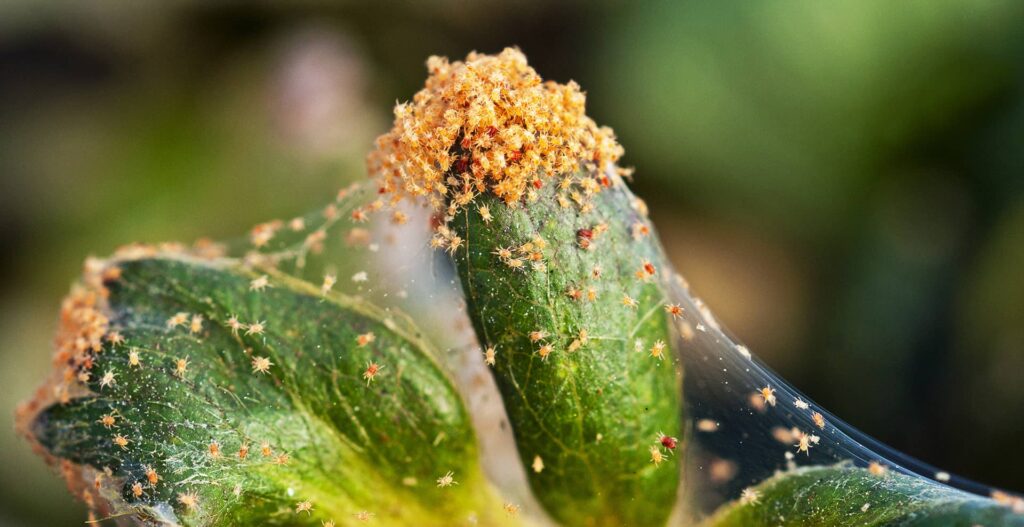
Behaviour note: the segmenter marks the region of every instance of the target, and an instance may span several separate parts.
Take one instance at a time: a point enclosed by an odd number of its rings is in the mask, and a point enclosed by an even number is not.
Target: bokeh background
[[[834,413],[892,446],[953,472],[1019,491],[1024,490],[1024,160],[1024,3],[1015,1],[685,2],[419,2],[237,4],[226,2],[42,2],[10,0],[0,3],[0,409],[7,417],[47,370],[58,305],[87,254],[104,255],[121,243],[235,236],[262,219],[294,216],[326,201],[346,182],[365,177],[362,160],[375,135],[386,130],[394,101],[408,99],[422,84],[430,53],[460,58],[473,49],[490,52],[518,44],[543,76],[561,81],[576,79],[589,93],[589,114],[616,129],[637,172],[635,188],[648,202],[675,263],[727,326],[782,375]],[[7,425],[0,434],[0,526],[80,525],[85,511]]]

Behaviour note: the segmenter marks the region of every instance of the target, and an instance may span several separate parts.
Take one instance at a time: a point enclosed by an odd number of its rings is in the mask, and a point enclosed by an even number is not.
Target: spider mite
[[[264,333],[265,329],[265,321],[258,321],[251,324],[249,324],[247,330],[245,331],[245,335],[259,335]]]
[[[677,320],[683,316],[683,308],[678,304],[669,304],[664,307],[666,312],[670,314],[674,320]]]
[[[139,353],[136,349],[133,349],[129,352],[128,359],[129,366],[136,367],[140,367],[141,363]]]
[[[189,331],[194,334],[202,331],[203,321],[204,320],[202,315],[196,314],[191,317],[189,328]]]
[[[766,386],[760,389],[759,394],[764,402],[774,407],[776,403],[775,389],[770,388],[770,386]]]
[[[671,450],[675,450],[678,442],[677,438],[668,436],[663,434],[664,433],[659,433],[659,441],[662,446],[667,449]]]
[[[270,368],[274,364],[266,357],[254,356],[252,360],[252,369],[253,373],[260,373],[264,374],[268,373]]]
[[[593,230],[584,228],[577,231],[577,242],[580,248],[585,250],[589,250],[593,249],[593,241],[594,234]]]
[[[156,485],[159,480],[159,476],[155,469],[151,467],[146,467],[145,473],[148,483],[152,486]]]
[[[506,261],[512,258],[513,256],[511,249],[502,247],[498,247],[493,253],[501,259]]]
[[[367,386],[369,386],[383,366],[380,365],[374,362],[370,362],[366,369],[363,373],[363,377],[367,382]]]
[[[187,509],[193,509],[197,506],[199,501],[197,493],[193,491],[188,491],[190,492],[179,493],[177,497],[177,501],[183,506]]]
[[[105,338],[113,345],[119,345],[125,343],[125,338],[120,332],[116,331],[111,331]]]
[[[117,381],[113,378],[117,375],[113,369],[109,371],[106,371],[102,378],[99,381],[99,387],[104,388],[109,386],[113,386]]]
[[[638,240],[649,235],[650,231],[649,227],[645,224],[639,222],[632,225],[632,237],[636,240]]]
[[[184,377],[188,367],[189,363],[188,357],[176,359],[174,372],[176,376],[180,377]]]
[[[373,332],[369,332],[362,334],[358,335],[356,340],[359,347],[363,347],[373,342],[376,338]]]
[[[449,254],[454,255],[463,242],[462,238],[458,236],[452,236],[448,242],[448,250]]]
[[[226,323],[231,330],[233,335],[237,336],[240,329],[244,329],[245,325],[241,323],[238,319],[236,315],[231,315],[228,319]]]
[[[249,290],[252,291],[261,292],[270,286],[269,279],[268,275],[262,275],[250,281],[250,285]]]
[[[178,312],[167,320],[166,325],[168,329],[172,329],[179,326],[186,324],[188,321],[189,314],[185,312]]]
[[[663,340],[657,340],[651,348],[650,353],[651,356],[658,359],[662,359],[663,355],[666,345]]]
[[[820,437],[807,433],[795,428],[792,431],[793,435],[797,442],[796,448],[798,453],[802,452],[809,456],[809,451],[812,446],[816,445],[820,441]]]
[[[664,460],[664,456],[661,451],[655,446],[651,446],[649,451],[651,456],[651,461],[656,465],[654,466],[659,466]]]
[[[454,475],[452,471],[449,471],[443,475],[436,480],[437,486],[442,488],[447,487],[458,484],[454,479]]]

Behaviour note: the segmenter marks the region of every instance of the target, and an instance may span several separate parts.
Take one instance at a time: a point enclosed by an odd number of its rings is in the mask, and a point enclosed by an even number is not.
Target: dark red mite
[[[591,241],[593,237],[593,231],[590,229],[579,229],[577,232],[577,241],[579,246],[583,249],[591,249]]]
[[[677,439],[666,435],[663,435],[660,440],[662,446],[671,450],[675,450],[677,446]]]

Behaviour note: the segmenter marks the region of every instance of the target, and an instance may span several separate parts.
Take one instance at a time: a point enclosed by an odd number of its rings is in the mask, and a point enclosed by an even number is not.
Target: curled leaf
[[[94,264],[65,305],[54,379],[20,413],[20,427],[50,460],[59,461],[70,484],[100,517],[128,518],[144,524],[197,525],[349,525],[371,517],[383,525],[462,525],[483,517],[499,524],[504,516],[479,474],[474,435],[459,396],[432,357],[432,349],[413,328],[365,302],[321,291],[318,287],[268,270],[255,272],[231,260],[149,253]],[[448,485],[436,483],[448,474]]]
[[[556,184],[544,185],[536,200],[521,207],[509,207],[490,195],[477,197],[477,206],[489,208],[490,218],[481,215],[477,207],[468,207],[453,218],[449,227],[465,244],[454,252],[470,313],[482,347],[495,350],[493,368],[533,490],[552,516],[565,525],[663,525],[672,510],[679,481],[677,457],[661,438],[680,436],[680,371],[675,358],[659,267],[664,260],[653,236],[634,237],[632,225],[648,225],[641,206],[615,175],[612,187],[589,198],[590,212],[561,207]],[[576,183],[564,187],[566,194],[577,189]],[[591,175],[579,174],[568,178],[590,179]]]

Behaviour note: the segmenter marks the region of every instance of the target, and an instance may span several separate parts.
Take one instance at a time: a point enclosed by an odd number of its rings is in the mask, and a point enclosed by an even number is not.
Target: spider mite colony
[[[711,313],[667,262],[643,203],[623,183],[631,172],[616,165],[624,152],[611,131],[585,116],[585,96],[577,85],[543,81],[517,49],[496,55],[470,54],[463,63],[432,57],[425,88],[395,110],[395,122],[368,157],[370,179],[342,190],[331,204],[306,216],[257,225],[247,237],[231,242],[126,246],[108,259],[91,259],[61,309],[52,374],[17,414],[18,428],[88,506],[90,521],[140,525],[560,525],[569,526],[752,525],[1024,525],[1024,499],[953,477],[881,446],[835,418],[779,379],[723,332]]]

